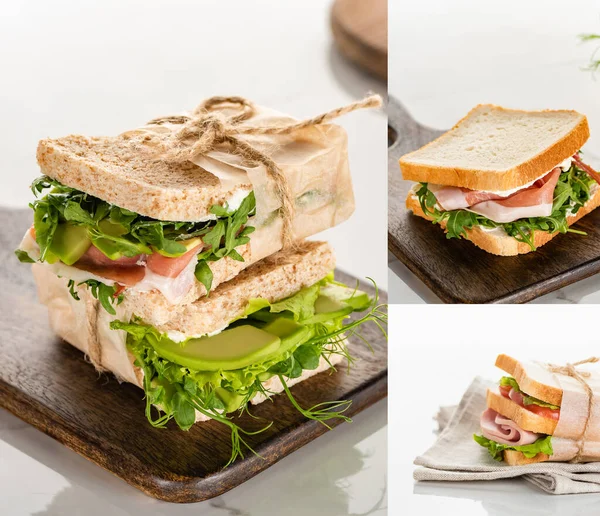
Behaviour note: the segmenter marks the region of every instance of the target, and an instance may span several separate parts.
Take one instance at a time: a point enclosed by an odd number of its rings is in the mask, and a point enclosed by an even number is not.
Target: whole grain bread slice
[[[485,104],[476,106],[450,130],[420,149],[400,157],[400,166],[404,179],[467,188],[475,190],[502,191],[520,187],[536,179],[579,150],[590,136],[587,118],[576,111],[562,110],[528,111],[508,109],[493,105]]]
[[[531,247],[527,244],[519,241],[505,233],[501,233],[486,231],[479,227],[466,230],[467,235],[466,239],[470,241],[478,247],[485,251],[495,255],[504,256],[512,256],[528,253],[532,251]],[[587,203],[583,207],[578,210],[577,214],[567,217],[567,221],[569,226],[573,225],[584,216],[600,206],[600,188],[598,188]],[[416,215],[431,221],[433,219],[424,213],[415,194],[411,191],[408,196],[406,202],[406,207]],[[538,248],[547,243],[561,233],[558,232],[552,233],[541,231],[534,231],[533,240],[535,247]],[[441,221],[440,226],[445,229],[446,227],[446,221]],[[572,235],[567,238],[577,238]]]
[[[249,299],[260,297],[272,302],[291,296],[303,288],[311,285],[322,279],[335,268],[335,257],[329,244],[324,242],[304,241],[294,249],[279,252],[264,259],[241,272],[232,280],[222,284],[207,297],[202,297],[180,310],[166,323],[156,327],[161,331],[176,331],[189,335],[200,335],[222,329],[235,319],[243,315]],[[145,306],[132,307],[132,312],[144,319],[150,314],[146,313]]]
[[[513,421],[523,429],[532,432],[549,435],[553,435],[557,425],[558,421],[538,415],[521,406],[512,400],[503,396],[497,392],[489,389],[487,392],[487,406],[507,418]]]
[[[237,185],[231,189],[223,188],[216,177],[202,168],[190,162],[175,164],[156,159],[133,144],[126,135],[114,137],[89,137],[77,135],[71,135],[61,138],[40,140],[37,150],[37,159],[43,173],[70,187],[78,189],[120,207],[155,219],[167,221],[197,221],[209,215],[211,206],[216,204],[223,205],[235,192],[253,189],[250,182]]]

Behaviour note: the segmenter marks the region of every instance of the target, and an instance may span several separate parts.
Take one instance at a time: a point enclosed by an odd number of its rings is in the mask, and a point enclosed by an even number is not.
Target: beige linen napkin
[[[422,455],[416,458],[414,462],[418,467],[414,473],[414,479],[420,481],[461,481],[490,480],[523,476],[525,480],[529,481],[548,493],[555,494],[600,493],[600,462],[576,464],[552,462],[548,462],[519,466],[509,466],[505,463],[494,461],[486,449],[478,445],[473,439],[473,433],[479,433],[479,419],[486,406],[485,396],[488,387],[493,387],[497,384],[476,377],[464,395],[460,403],[448,418],[451,408],[442,407],[438,416],[441,432],[436,442]]]

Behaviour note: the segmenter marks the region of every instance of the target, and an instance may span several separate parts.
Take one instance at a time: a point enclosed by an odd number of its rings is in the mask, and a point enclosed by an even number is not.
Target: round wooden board
[[[331,23],[334,39],[338,48],[343,55],[361,67],[383,80],[387,80],[387,0],[335,0],[332,8]]]

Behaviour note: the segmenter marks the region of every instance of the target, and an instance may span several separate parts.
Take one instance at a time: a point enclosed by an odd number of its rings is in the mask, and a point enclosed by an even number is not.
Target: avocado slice
[[[61,223],[56,227],[49,250],[64,263],[68,265],[72,265],[82,257],[91,245],[91,241],[88,236],[86,226],[78,226],[68,223]]]
[[[371,300],[370,296],[366,293],[355,289],[335,284],[329,284],[321,289],[320,294],[326,297],[352,307],[354,311],[362,311],[369,307]]]
[[[182,245],[186,248],[185,252],[173,254],[168,252],[164,250],[160,250],[152,246],[152,251],[162,255],[166,257],[177,257],[183,255],[202,243],[202,239],[198,237],[194,237],[186,240],[181,241],[177,241],[177,243]]]
[[[104,233],[111,236],[118,237],[122,236],[128,233],[128,230],[122,224],[116,223],[111,222],[108,218],[104,218],[106,219],[101,220],[98,224],[99,229]]]
[[[151,339],[152,344],[158,354],[164,358],[173,362],[197,371],[214,371],[239,369],[263,360],[267,356],[277,351],[281,343],[279,336],[249,325],[241,325],[221,332],[217,335],[191,339],[182,344],[173,342],[164,335],[159,339]]]

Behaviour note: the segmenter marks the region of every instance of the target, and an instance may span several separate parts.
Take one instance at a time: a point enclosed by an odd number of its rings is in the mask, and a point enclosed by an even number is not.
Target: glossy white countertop
[[[0,201],[1,206],[25,207],[32,198],[27,185],[40,173],[34,158],[38,139],[76,133],[95,135],[120,133],[155,117],[192,108],[203,98],[213,95],[241,95],[297,117],[309,117],[358,99],[371,91],[384,93],[384,86],[351,67],[334,50],[329,32],[329,2],[310,0],[283,3],[276,0],[213,2],[151,0],[144,2],[109,0],[94,8],[72,0],[52,2],[36,1],[3,3],[0,19],[2,81],[0,143],[2,159]],[[387,514],[386,483],[386,402],[381,402],[355,418],[354,423],[341,425],[245,484],[212,501],[189,505],[173,505],[155,501],[0,409],[0,515],[107,515],[168,514],[307,515]],[[358,209],[349,221],[318,236],[331,242],[337,252],[339,267],[359,277],[372,276],[382,288],[386,288],[386,204],[380,201],[386,188],[386,120],[384,112],[357,112],[338,121],[348,130],[350,161]]]
[[[401,102],[419,123],[437,129],[449,129],[478,103],[491,103],[519,109],[575,109],[587,115],[592,136],[584,148],[597,159],[600,155],[600,78],[583,71],[596,47],[595,43],[580,44],[577,35],[581,33],[600,32],[600,4],[593,0],[574,0],[567,2],[536,0],[508,0],[501,2],[425,0],[417,2],[390,2],[389,19],[389,93]],[[439,299],[430,291],[399,261],[390,254],[390,301],[396,303],[440,303]],[[536,299],[541,303],[600,303],[600,274]]]

